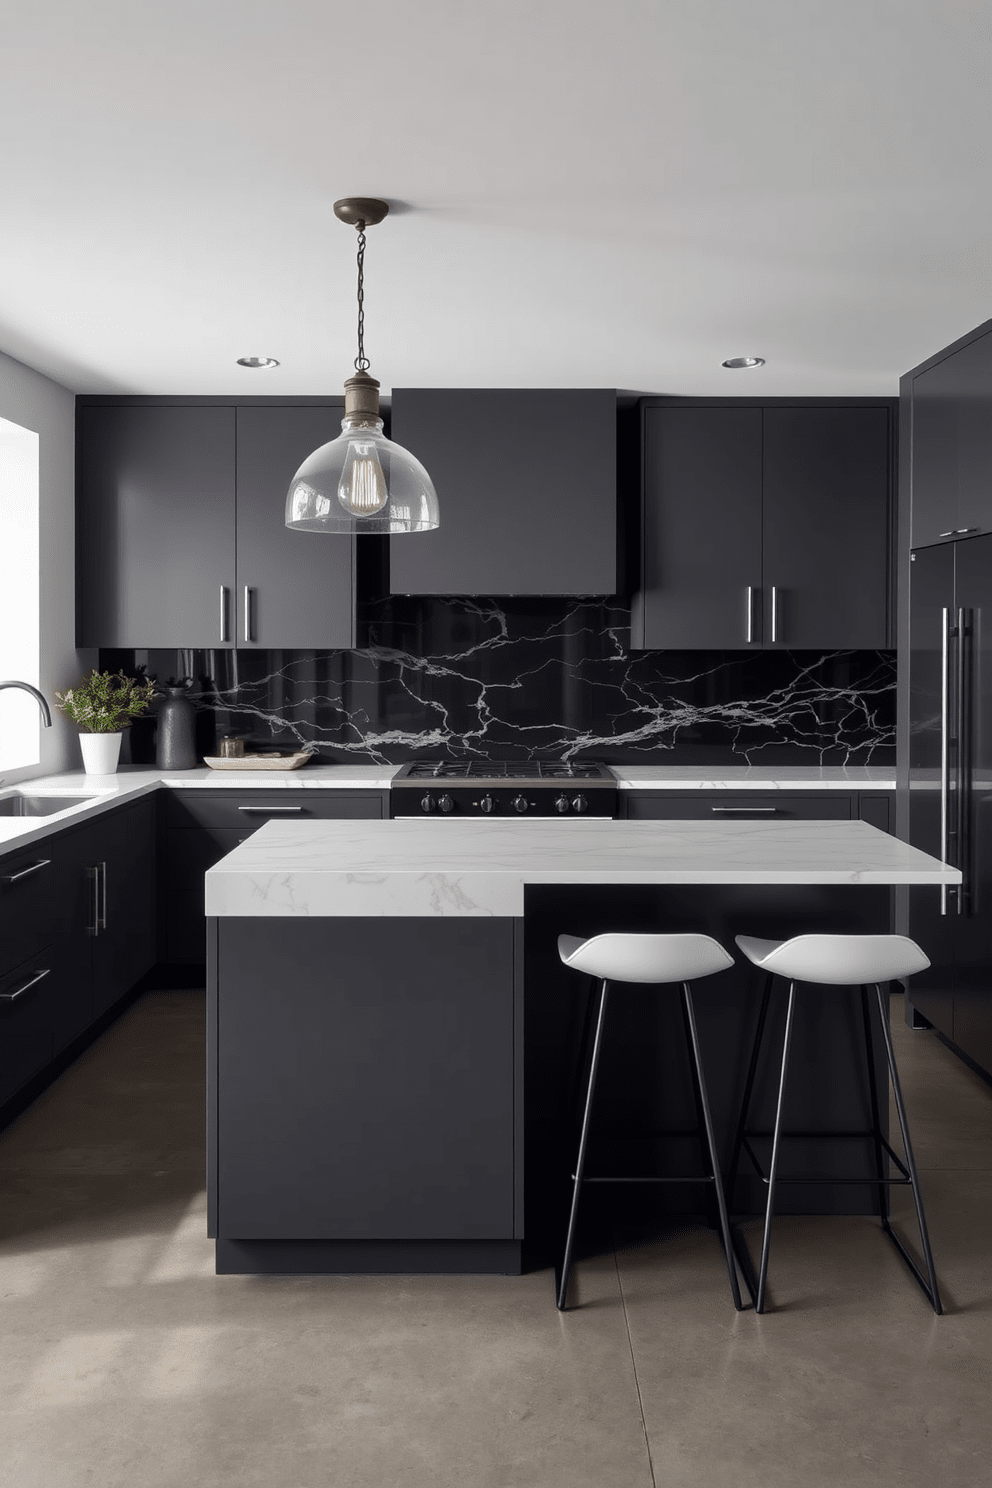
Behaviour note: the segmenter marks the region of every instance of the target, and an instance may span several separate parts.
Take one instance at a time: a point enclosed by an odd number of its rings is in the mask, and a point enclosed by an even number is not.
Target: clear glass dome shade
[[[440,526],[438,500],[429,474],[412,454],[383,435],[381,418],[344,417],[341,436],[315,450],[300,467],[290,484],[286,505],[286,526],[300,531],[340,533],[402,533],[426,531]]]

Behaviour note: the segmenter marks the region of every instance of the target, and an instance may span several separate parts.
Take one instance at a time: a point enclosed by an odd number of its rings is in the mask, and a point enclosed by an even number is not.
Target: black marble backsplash
[[[314,746],[324,762],[401,763],[413,758],[599,758],[609,763],[720,764],[893,764],[895,757],[895,658],[892,652],[629,652],[630,610],[613,600],[511,601],[394,597],[369,605],[363,617],[367,646],[353,651],[100,651],[100,668],[145,669],[160,680],[186,675],[194,679],[191,694],[199,710],[199,752],[212,753],[220,734],[242,734],[252,749]],[[154,759],[153,721],[147,720],[131,729],[130,754],[135,763]]]

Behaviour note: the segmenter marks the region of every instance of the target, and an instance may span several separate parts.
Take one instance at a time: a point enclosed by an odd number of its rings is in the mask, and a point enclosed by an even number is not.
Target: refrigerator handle
[[[944,863],[948,863],[949,841],[948,833],[949,817],[950,752],[949,747],[949,672],[950,610],[945,606],[942,610],[941,648],[940,755],[940,856]],[[948,885],[940,885],[940,912],[943,917],[947,914]]]
[[[958,608],[956,632],[957,640],[956,665],[955,768],[957,865],[962,871],[962,883],[956,893],[956,907],[958,916],[965,913],[968,891],[967,876],[969,860],[970,762],[968,714],[968,653],[967,644],[969,613],[963,608]]]

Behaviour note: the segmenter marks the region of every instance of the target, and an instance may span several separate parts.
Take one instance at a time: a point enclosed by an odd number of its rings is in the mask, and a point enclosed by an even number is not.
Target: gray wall
[[[76,652],[75,643],[74,480],[74,393],[0,352],[0,415],[39,434],[41,531],[40,536],[41,589],[41,688],[51,703],[53,691],[73,682],[96,661],[96,652]],[[81,767],[76,730],[53,709],[53,729],[42,731],[42,773]],[[5,772],[6,783],[38,773],[36,768]]]

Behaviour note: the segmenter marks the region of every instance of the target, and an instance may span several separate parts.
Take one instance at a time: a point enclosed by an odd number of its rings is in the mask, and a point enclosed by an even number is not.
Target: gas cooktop
[[[395,778],[394,783],[434,781],[465,781],[476,783],[484,780],[497,782],[523,780],[534,783],[573,781],[614,783],[613,777],[606,767],[599,762],[488,761],[473,760],[460,762],[438,761],[417,761],[403,767]]]
[[[404,766],[393,780],[390,796],[392,818],[428,815],[498,819],[517,819],[526,815],[576,819],[585,815],[612,818],[618,814],[617,782],[607,767],[598,762],[475,761],[418,761]]]

